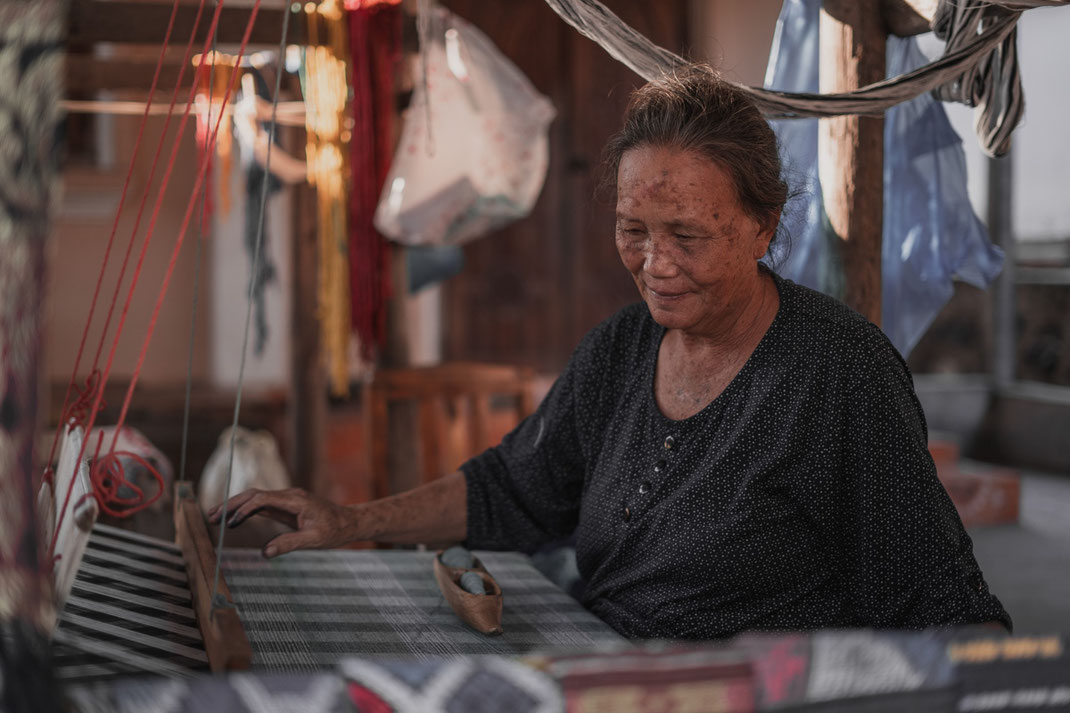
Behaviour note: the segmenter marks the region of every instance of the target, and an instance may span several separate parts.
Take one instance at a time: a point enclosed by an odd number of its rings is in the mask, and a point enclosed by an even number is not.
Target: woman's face
[[[775,227],[764,227],[742,210],[730,175],[710,160],[692,151],[645,145],[625,152],[619,164],[616,218],[616,244],[624,265],[630,272],[654,319],[662,326],[700,335],[716,336],[730,326],[752,299],[761,298],[762,282],[757,262],[766,252]]]

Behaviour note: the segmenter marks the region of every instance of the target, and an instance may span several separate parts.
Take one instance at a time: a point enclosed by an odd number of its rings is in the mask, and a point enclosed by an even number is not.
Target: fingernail
[[[228,527],[233,528],[241,524],[243,520],[242,518],[236,516],[231,518],[228,522]]]
[[[277,548],[273,545],[267,545],[264,550],[264,557],[271,558],[277,555]]]

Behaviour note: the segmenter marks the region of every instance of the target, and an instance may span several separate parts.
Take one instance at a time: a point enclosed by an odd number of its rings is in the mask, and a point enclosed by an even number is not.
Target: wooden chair
[[[534,410],[532,369],[525,367],[459,362],[432,367],[379,370],[364,390],[364,409],[370,470],[376,498],[428,482],[456,470],[464,461],[490,447]],[[410,449],[405,439],[415,440]],[[390,441],[393,428],[395,445]]]

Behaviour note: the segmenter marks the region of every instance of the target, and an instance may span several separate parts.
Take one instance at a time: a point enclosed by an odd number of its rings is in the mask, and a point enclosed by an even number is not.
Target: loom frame
[[[176,543],[181,550],[187,573],[194,610],[203,641],[210,668],[214,672],[247,670],[251,667],[252,649],[222,571],[219,574],[219,586],[216,602],[212,601],[212,589],[217,563],[217,557],[191,483],[179,482],[175,484],[174,517]]]

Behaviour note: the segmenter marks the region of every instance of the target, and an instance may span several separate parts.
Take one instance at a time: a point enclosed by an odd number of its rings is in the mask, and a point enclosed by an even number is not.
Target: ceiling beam
[[[97,43],[138,44],[158,44],[163,41],[172,9],[171,5],[127,0],[71,0],[69,34],[68,44],[74,47],[87,47]],[[288,4],[280,8],[276,2],[271,4],[275,6],[263,7],[259,10],[250,38],[250,45],[278,47],[284,11],[289,13]],[[217,35],[218,44],[240,44],[252,11],[248,6],[224,6],[220,13]],[[192,31],[198,5],[182,3],[179,7],[172,35],[172,45],[186,42]],[[291,16],[288,35],[291,41],[305,43],[307,38],[304,29],[304,13],[297,13]],[[211,3],[206,3],[205,11],[198,26],[197,40],[202,44],[210,22],[212,9]]]
[[[75,90],[81,93],[94,93],[100,91],[142,90],[146,92],[151,88],[157,62],[145,59],[108,59],[95,57],[88,55],[68,54],[66,58],[66,86],[68,91]],[[177,81],[180,66],[176,61],[163,64],[157,86],[157,91],[169,93]],[[189,66],[185,72],[183,84],[188,86],[195,71],[195,67]]]

